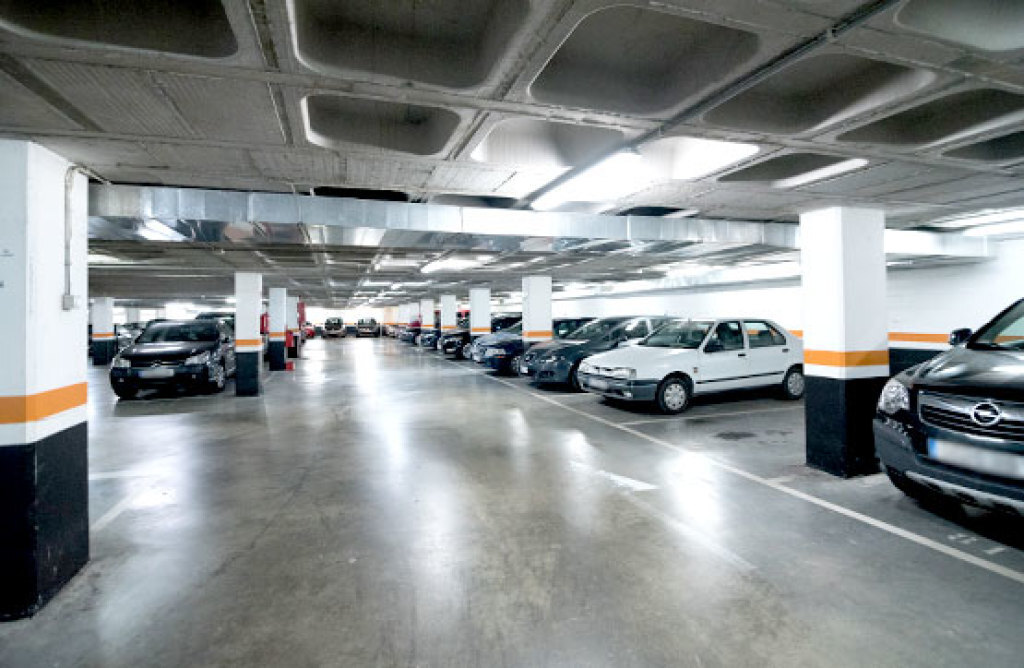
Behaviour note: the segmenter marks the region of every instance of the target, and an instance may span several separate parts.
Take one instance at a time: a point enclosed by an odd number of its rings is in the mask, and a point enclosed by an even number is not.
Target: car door
[[[745,379],[750,373],[746,344],[741,322],[737,320],[729,320],[717,322],[701,349],[695,389],[697,393],[713,392],[744,387]]]
[[[770,385],[781,383],[791,359],[790,352],[786,337],[775,326],[764,320],[744,320],[744,332],[748,341],[749,378],[749,386]]]

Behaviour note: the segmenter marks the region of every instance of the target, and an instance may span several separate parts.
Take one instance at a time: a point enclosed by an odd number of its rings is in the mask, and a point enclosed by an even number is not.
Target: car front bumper
[[[915,441],[926,438],[902,422],[885,416],[876,416],[873,426],[876,454],[884,465],[901,473],[912,481],[965,503],[986,508],[1008,511],[1024,515],[1024,481],[1011,480],[946,464],[933,460],[913,445]],[[948,438],[970,446],[971,439],[954,436]]]
[[[569,383],[573,363],[565,359],[557,360],[545,360],[530,362],[527,367],[528,373],[537,383]]]
[[[198,365],[186,365],[130,368],[116,367],[110,369],[110,380],[112,387],[125,387],[138,388],[199,385],[209,382],[211,377],[210,368],[204,364]]]
[[[578,373],[581,388],[589,392],[616,399],[630,401],[653,401],[656,397],[656,392],[658,384],[658,380],[624,380],[590,374]]]

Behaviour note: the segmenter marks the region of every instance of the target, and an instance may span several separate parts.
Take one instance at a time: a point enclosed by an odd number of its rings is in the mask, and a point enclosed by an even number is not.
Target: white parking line
[[[116,504],[93,523],[90,527],[90,531],[97,532],[103,529],[111,523],[132,505],[139,496],[144,492],[140,491],[126,497]]]
[[[619,423],[628,426],[672,422],[682,422],[710,418],[740,416],[745,415],[803,410],[804,406],[787,406],[785,407],[780,407],[761,409],[754,409],[738,411],[720,412],[668,417],[643,419]]]
[[[539,393],[524,389],[502,378],[481,374],[489,379],[580,416],[673,451],[691,456],[701,456],[710,465],[750,481],[878,529],[1019,583],[1024,585],[1024,573],[990,561],[861,513],[751,473],[717,460],[702,453],[697,453],[626,426],[566,405]],[[468,373],[480,373],[469,369]]]

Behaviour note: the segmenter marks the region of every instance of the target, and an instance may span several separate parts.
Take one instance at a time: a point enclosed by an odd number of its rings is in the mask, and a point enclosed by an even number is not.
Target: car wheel
[[[676,414],[681,413],[687,409],[690,403],[690,386],[686,378],[678,376],[670,376],[662,381],[657,388],[656,398],[659,409],[665,414]]]
[[[223,391],[226,385],[227,374],[224,364],[220,363],[210,370],[209,389],[213,392],[219,392]]]
[[[113,389],[114,393],[121,399],[129,400],[137,397],[138,389],[134,387],[116,386]]]
[[[781,388],[784,399],[795,400],[799,399],[804,395],[805,389],[805,378],[802,368],[798,366],[793,366],[785,375]]]
[[[580,363],[578,362],[571,367],[569,374],[569,384],[572,389],[578,392],[583,390],[578,376]]]

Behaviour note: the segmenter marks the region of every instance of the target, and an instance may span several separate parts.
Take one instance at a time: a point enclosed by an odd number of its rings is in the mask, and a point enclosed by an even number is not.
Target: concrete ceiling
[[[696,210],[702,218],[792,222],[804,211],[836,204],[884,206],[891,227],[915,227],[954,213],[1024,205],[1024,20],[1019,0],[658,0],[346,0],[57,1],[5,0],[0,5],[0,136],[28,137],[89,168],[110,182],[292,193],[340,194],[486,206],[524,206],[553,180],[641,137],[640,153],[665,165],[649,183],[604,205],[609,212]],[[854,159],[865,161],[846,173],[808,181],[806,175]]]

